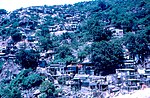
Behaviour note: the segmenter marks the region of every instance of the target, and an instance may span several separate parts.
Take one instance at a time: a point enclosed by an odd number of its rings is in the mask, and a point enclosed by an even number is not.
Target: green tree
[[[18,33],[15,33],[11,36],[13,40],[13,41],[18,42],[22,40],[22,34],[17,32]]]
[[[20,89],[19,91],[17,87],[11,87],[13,88],[9,87],[9,85],[4,86],[6,87],[1,87],[0,90],[0,97],[3,98],[22,98],[21,95]]]
[[[44,80],[40,86],[40,88],[39,88],[42,93],[45,94],[50,97],[57,97],[58,93],[56,88],[55,87],[53,83],[47,80],[45,82]],[[44,94],[44,96],[45,96],[45,95]]]
[[[48,38],[41,36],[39,42],[41,43],[39,45],[41,49],[42,47],[42,50],[48,50],[53,48],[53,41],[49,38]]]
[[[37,52],[33,50],[29,50],[25,49],[26,50],[20,50],[16,55],[16,57],[17,63],[21,64],[22,67],[28,69],[29,68],[36,69],[36,68],[38,65],[39,53],[37,53]]]
[[[55,56],[55,61],[58,62],[65,62],[68,63],[66,62],[71,63],[73,61],[75,61],[75,56],[74,58],[73,52],[71,48],[72,47],[70,47],[67,45],[63,45],[61,46],[56,49],[56,53],[57,53]]]
[[[149,52],[150,50],[148,47],[148,45],[149,35],[147,35],[143,32],[142,31],[136,34],[130,33],[129,33],[124,36],[124,44],[128,47],[126,48],[130,51],[131,55],[131,56],[135,57],[135,56],[137,53],[140,58],[141,56],[141,60],[144,61],[144,59]]]
[[[85,22],[81,25],[81,32],[82,32],[84,37],[86,41],[90,41],[99,42],[103,40],[110,40],[111,36],[112,36],[112,32],[108,30],[104,29],[105,24],[98,18],[100,17],[93,16],[90,18]]]
[[[0,14],[7,14],[7,11],[4,9],[0,9]]]
[[[121,61],[123,56],[122,47],[120,43],[115,41],[100,41],[102,42],[97,42],[93,43],[91,49],[92,47],[92,61],[94,64],[96,68],[96,72],[105,71],[106,71],[107,69],[108,73],[114,71],[117,66],[119,65]],[[113,68],[114,70],[112,70]]]
[[[25,76],[22,82],[22,84],[23,88],[28,89],[33,87],[38,86],[43,82],[44,78],[45,77],[43,77],[38,74],[32,74],[30,75],[26,77]]]
[[[83,50],[83,51],[78,52],[78,57],[80,60],[81,63],[82,61],[83,63],[84,57],[85,59],[88,54],[88,52],[87,52]]]

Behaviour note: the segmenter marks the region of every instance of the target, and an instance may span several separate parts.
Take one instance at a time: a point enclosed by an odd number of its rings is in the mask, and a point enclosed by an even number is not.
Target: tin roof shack
[[[113,34],[112,35],[112,36],[121,38],[122,36],[123,38],[123,29],[115,29]]]
[[[14,63],[16,59],[16,55],[10,54],[6,55],[2,57],[8,62],[6,63],[13,64]]]
[[[37,63],[39,63],[39,67],[45,68],[47,65],[47,63],[45,59],[44,58],[43,56],[40,60],[39,58],[39,62]]]
[[[56,77],[61,75],[65,73],[65,69],[66,65],[63,63],[60,63],[56,64],[50,64],[49,68],[48,66],[49,73],[51,70],[52,75],[56,76]]]
[[[20,42],[18,42],[15,46],[19,49],[25,49],[27,45],[26,42],[22,41]]]
[[[80,68],[79,72],[86,73],[84,74],[94,75],[94,68],[93,63],[89,62],[83,62],[82,64],[81,62],[82,68]]]
[[[6,48],[7,53],[14,53],[15,51],[15,45],[14,47],[15,43],[13,40],[8,40]]]
[[[80,79],[83,87],[89,87],[90,80],[89,79],[89,75],[83,74],[84,75],[78,74],[77,73],[74,77],[74,79]]]
[[[140,79],[127,79],[127,85],[128,91],[135,90],[141,89],[140,88]]]
[[[106,81],[106,77],[102,76],[100,76],[90,75],[89,77],[90,81],[90,84],[89,85],[91,89],[94,89],[99,88],[98,85],[98,83],[102,83],[103,80],[103,82]]]
[[[97,87],[100,91],[104,91],[108,90],[108,83],[106,79],[106,77],[102,76],[97,82]]]
[[[124,66],[126,68],[133,68],[137,69],[135,65],[135,61],[132,59],[126,59],[128,60],[123,60]]]
[[[55,60],[54,59],[54,57],[55,51],[51,50],[49,50],[47,51],[45,57],[46,55],[46,59],[47,57],[49,61]]]
[[[124,84],[125,83],[127,78],[129,77],[130,79],[130,75],[134,75],[136,72],[136,70],[134,69],[127,68],[123,69],[116,69],[116,73],[118,81],[118,86],[120,84]]]
[[[76,91],[81,90],[81,84],[82,84],[80,79],[78,78],[74,78],[71,82],[71,89],[72,91]]]
[[[7,54],[0,52],[0,58],[1,58]]]
[[[149,86],[150,86],[150,69],[146,69],[145,71],[144,78],[143,80],[146,85]]]
[[[107,25],[109,26],[105,26],[104,29],[109,30],[114,33],[111,35],[115,38],[118,37],[119,38],[123,37],[123,33],[124,35],[123,30],[124,29],[119,29],[117,28],[113,25]]]
[[[65,71],[66,71],[67,74],[74,74],[74,75],[78,73],[78,67],[75,65],[68,65]]]
[[[12,40],[8,40],[7,45],[7,47],[12,48],[14,46],[15,42]]]

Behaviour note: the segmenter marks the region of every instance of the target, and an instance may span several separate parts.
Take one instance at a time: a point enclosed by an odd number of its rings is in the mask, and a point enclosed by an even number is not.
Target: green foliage
[[[62,76],[63,77],[58,77],[58,83],[62,85],[64,85],[66,83],[67,79],[66,77]]]
[[[47,80],[45,82],[44,80],[40,86],[40,91],[43,93],[47,94],[49,96],[56,96],[54,95],[56,90],[52,82],[51,82]],[[45,96],[45,95],[44,94],[44,96]]]
[[[37,86],[39,86],[42,82],[44,78],[45,77],[43,77],[38,74],[32,74],[30,75],[26,77],[25,76],[22,82],[23,89],[24,88],[26,89],[31,88]]]
[[[17,33],[26,26],[29,25],[30,31],[28,32],[34,32],[35,28],[40,29],[36,32],[40,42],[39,46],[41,51],[48,50],[53,50],[57,53],[54,55],[56,59],[52,62],[63,62],[70,63],[76,60],[75,56],[79,55],[78,56],[81,62],[82,62],[85,57],[92,54],[92,59],[96,66],[100,66],[104,69],[109,66],[118,64],[119,58],[118,54],[122,56],[120,43],[117,42],[112,39],[112,32],[104,28],[110,24],[119,29],[123,29],[124,34],[127,33],[125,36],[123,41],[124,45],[126,45],[132,55],[138,54],[142,56],[149,53],[148,43],[150,43],[150,34],[149,36],[150,29],[150,25],[149,27],[150,21],[150,8],[148,0],[96,0],[94,1],[84,2],[80,3],[76,3],[74,6],[70,5],[66,5],[62,6],[62,9],[55,6],[44,6],[44,9],[48,8],[48,9],[52,10],[52,14],[49,10],[47,15],[47,10],[40,10],[35,7],[36,11],[31,8],[32,13],[26,13],[32,17],[30,18],[26,17],[30,22],[32,21],[34,23],[27,23],[19,28],[20,19],[18,18],[19,14],[16,10],[10,14],[10,18],[1,18],[0,29],[0,35],[7,37],[11,35],[16,42],[20,40],[21,36]],[[77,11],[77,16],[81,17],[81,23],[77,31],[70,33],[69,32],[61,34],[60,36],[52,35],[50,31],[50,27],[60,24],[63,25],[67,24],[65,20],[67,16],[71,17]],[[17,55],[16,54],[18,63],[22,65],[23,68],[31,68],[35,69],[37,66],[38,57],[38,53],[34,51],[20,50]],[[92,48],[85,50],[83,49],[86,42],[93,42]],[[60,13],[61,10],[65,13],[73,14],[71,15],[65,15]],[[56,17],[52,17],[52,15],[56,14],[56,11],[59,11]],[[6,10],[0,10],[0,13],[6,13]],[[134,35],[127,34],[134,31],[136,34]],[[43,18],[41,20],[41,14],[45,14]],[[115,51],[116,49],[117,53]]]
[[[0,14],[7,14],[7,11],[4,9],[0,9]]]
[[[110,30],[105,30],[104,28],[105,24],[101,22],[99,18],[95,17],[96,18],[89,18],[84,24],[83,23],[81,27],[82,29],[82,33],[84,33],[84,39],[87,41],[93,41],[98,42],[104,40],[110,40],[111,36],[112,36],[112,32],[108,31]]]
[[[104,41],[100,41],[102,42],[97,42],[93,43],[91,49],[92,47],[92,61],[95,65],[96,68],[99,73],[100,69],[101,71],[104,70],[110,69],[112,68],[116,68],[122,59],[123,55],[122,48],[121,44],[118,42],[108,41],[110,42]]]
[[[75,58],[72,53],[72,49],[67,45],[63,45],[59,47],[58,48],[56,51],[57,54],[55,56],[55,63],[56,61],[59,62],[70,62],[75,61]]]
[[[53,48],[53,44],[52,40],[49,39],[42,36],[41,35],[40,39],[39,43],[40,41],[40,45],[39,45],[42,50],[48,50]]]
[[[45,93],[41,93],[39,96],[39,98],[47,98],[47,94]]]
[[[26,89],[28,89],[32,87],[39,86],[42,82],[44,79],[44,77],[39,75],[40,74],[30,74],[34,72],[33,71],[32,69],[26,69],[24,70],[23,70],[17,75],[15,79],[13,79],[10,83],[10,87],[20,87]]]
[[[147,55],[150,50],[148,47],[148,43],[147,45],[149,38],[148,36],[150,35],[146,35],[144,32],[140,31],[142,32],[136,34],[130,33],[126,34],[124,37],[124,42],[127,47],[127,48],[134,57],[137,53],[139,56],[142,56],[142,60],[144,60],[145,55]]]
[[[19,26],[19,22],[18,21],[20,20],[16,20],[12,25],[13,28],[17,28]]]
[[[13,41],[18,42],[22,40],[22,34],[17,32],[18,33],[15,33],[11,36],[13,40]]]
[[[21,94],[20,90],[16,87],[12,87],[12,88],[8,86],[10,85],[8,85],[3,88],[1,86],[0,91],[0,97],[5,98],[22,98],[21,95]]]
[[[44,17],[45,19],[44,18],[45,22],[44,24],[46,25],[53,26],[54,24],[54,19],[50,16],[46,16]]]
[[[9,82],[11,83],[4,82],[6,81],[1,81],[0,90],[0,96],[3,98],[21,98],[21,91],[22,87],[24,89],[28,89],[33,87],[38,86],[41,84],[44,79],[44,77],[39,75],[40,74],[30,74],[34,72],[33,71],[32,69],[24,69],[26,70],[22,70],[14,79]]]
[[[0,61],[0,73],[2,70],[4,62],[2,61]]]
[[[17,63],[21,64],[23,68],[29,69],[28,68],[36,69],[36,68],[38,65],[39,53],[35,52],[37,51],[31,50],[21,50],[16,54],[17,62]]]
[[[33,71],[31,70],[33,69],[25,69],[27,70],[23,70],[16,76],[17,77],[10,82],[11,87],[17,87],[21,86],[24,78],[28,76],[29,72]]]
[[[81,63],[84,59],[84,57],[85,59],[88,54],[88,52],[87,52],[83,50],[83,51],[78,52],[78,57],[80,60]]]

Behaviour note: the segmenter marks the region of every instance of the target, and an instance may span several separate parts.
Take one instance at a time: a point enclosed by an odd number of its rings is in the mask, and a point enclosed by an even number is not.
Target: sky
[[[67,4],[72,4],[83,1],[91,1],[89,0],[0,0],[0,9],[4,9],[8,11],[14,11],[12,10],[18,9],[22,7],[25,8],[25,7],[34,6],[50,5],[54,5]]]

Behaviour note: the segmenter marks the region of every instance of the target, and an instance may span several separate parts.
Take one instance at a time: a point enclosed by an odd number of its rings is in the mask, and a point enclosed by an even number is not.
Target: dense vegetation
[[[28,13],[29,16],[19,17],[20,13],[19,11],[23,11],[25,9],[19,9],[10,14],[9,18],[2,17],[1,20],[0,35],[6,38],[11,35],[14,41],[17,42],[21,40],[20,32],[23,32],[27,33],[32,32],[36,32],[36,34],[39,38],[39,42],[40,52],[42,51],[55,50],[56,53],[54,62],[71,62],[79,60],[82,61],[90,54],[93,56],[90,58],[94,64],[98,63],[102,66],[109,67],[110,63],[108,60],[114,58],[120,61],[121,57],[116,56],[116,54],[112,54],[113,58],[109,57],[109,59],[105,58],[101,59],[101,61],[97,62],[97,55],[101,55],[102,51],[101,48],[96,56],[92,53],[96,52],[95,44],[99,47],[103,44],[108,43],[113,43],[115,39],[114,39],[112,35],[114,32],[105,28],[109,25],[113,25],[116,28],[123,29],[124,38],[119,39],[123,44],[120,43],[116,41],[112,48],[114,47],[121,49],[122,45],[125,45],[130,52],[132,56],[138,55],[144,62],[144,59],[149,52],[149,48],[148,46],[150,42],[150,36],[149,29],[150,31],[149,23],[150,17],[149,12],[150,14],[150,10],[149,2],[144,0],[111,0],[107,1],[101,0],[97,0],[95,1],[77,3],[73,5],[65,5],[60,7],[64,9],[65,13],[70,13],[75,14],[76,10],[81,14],[80,17],[81,21],[79,26],[77,30],[73,32],[68,32],[57,36],[50,31],[49,28],[50,26],[54,26],[58,24],[64,24],[67,18],[72,16],[70,14],[66,15],[62,13],[55,17],[53,15],[62,10],[56,6],[43,6],[47,9],[53,9],[53,12],[45,12],[45,10],[39,9],[36,6],[35,9],[30,9],[31,13]],[[48,15],[42,17],[31,12],[39,13],[43,13],[42,14],[46,13]],[[0,10],[2,16],[7,13],[4,9]],[[106,45],[104,53],[107,51],[110,46]],[[92,42],[91,46],[84,44],[88,42]],[[114,51],[118,51],[117,48],[114,48],[113,52]],[[38,20],[42,21],[39,26]],[[88,46],[89,50],[84,51]],[[103,57],[108,57],[105,53]],[[28,32],[25,31],[28,26]],[[20,59],[19,60],[20,62],[24,62]],[[119,52],[121,56],[121,50]],[[114,63],[111,63],[113,67]],[[25,29],[22,31],[21,28]],[[115,63],[119,64],[120,62]],[[25,66],[22,64],[26,68],[26,64]],[[60,28],[63,29],[64,27]],[[36,66],[36,64],[33,65]]]
[[[33,50],[28,49],[30,50],[25,49],[27,50],[20,50],[16,55],[17,59],[16,60],[17,63],[21,65],[22,69],[23,68],[29,69],[28,68],[36,69],[36,68],[38,65],[39,54],[35,51]]]
[[[128,48],[133,58],[137,55],[144,61],[144,59],[149,52],[149,48],[148,46],[150,42],[150,36],[149,29],[150,31],[149,23],[150,17],[149,12],[150,14],[150,10],[149,2],[144,0],[111,0],[107,1],[101,0],[97,0],[95,1],[77,3],[73,5],[68,5],[60,6],[60,8],[56,6],[44,6],[45,9],[53,9],[53,12],[45,12],[44,9],[40,9],[36,6],[35,9],[30,8],[31,13],[28,13],[29,16],[19,17],[20,13],[19,11],[23,11],[25,9],[19,9],[10,14],[11,17],[7,18],[2,17],[1,20],[2,20],[0,29],[0,33],[4,38],[11,35],[13,40],[16,42],[20,41],[22,37],[21,37],[20,33],[23,32],[28,33],[31,32],[36,32],[36,34],[39,38],[39,44],[38,44],[40,48],[38,52],[46,51],[51,50],[55,50],[56,54],[55,53],[55,58],[53,62],[65,62],[69,63],[74,62],[80,60],[81,63],[90,53],[92,56],[91,60],[96,67],[97,64],[103,68],[102,66],[109,67],[114,65],[114,63],[107,62],[110,59],[115,61],[117,65],[122,58],[123,50],[121,51],[122,45],[126,45],[127,50]],[[54,26],[58,24],[65,24],[67,17],[71,17],[71,14],[76,14],[78,11],[81,15],[80,16],[81,22],[80,22],[77,30],[73,32],[69,32],[58,35],[52,34],[48,27]],[[100,53],[104,52],[105,53],[111,45],[105,45],[107,43],[112,43],[112,47],[113,51],[120,51],[120,56],[116,56],[116,53],[112,54],[113,58],[109,57],[109,59],[107,57],[107,53],[102,55],[106,58],[97,61],[98,57],[103,54]],[[112,36],[114,32],[105,28],[110,25],[111,25],[119,29],[123,29],[124,37],[122,38],[117,38],[118,40]],[[20,54],[20,58],[18,55],[18,60],[22,66],[28,68],[25,64],[20,62],[24,62],[21,55]],[[63,9],[59,9],[63,8],[64,13],[68,13],[68,16],[60,12],[58,16],[54,17],[52,16]],[[94,55],[94,51],[96,54],[96,48],[101,46],[101,44],[105,46],[100,49],[97,55]],[[31,12],[46,14],[46,16],[40,16]],[[37,66],[36,62],[33,64],[34,61],[26,65]],[[1,15],[6,14],[6,10],[1,10]],[[28,57],[29,59],[33,57],[36,61],[35,55]],[[87,42],[91,42],[91,45],[86,45]],[[38,20],[42,21],[39,26]],[[24,51],[24,54],[28,54],[28,52]],[[28,31],[25,30],[28,26]],[[23,51],[20,52],[22,55]],[[60,28],[63,29],[64,27]],[[114,60],[117,59],[117,61]]]

